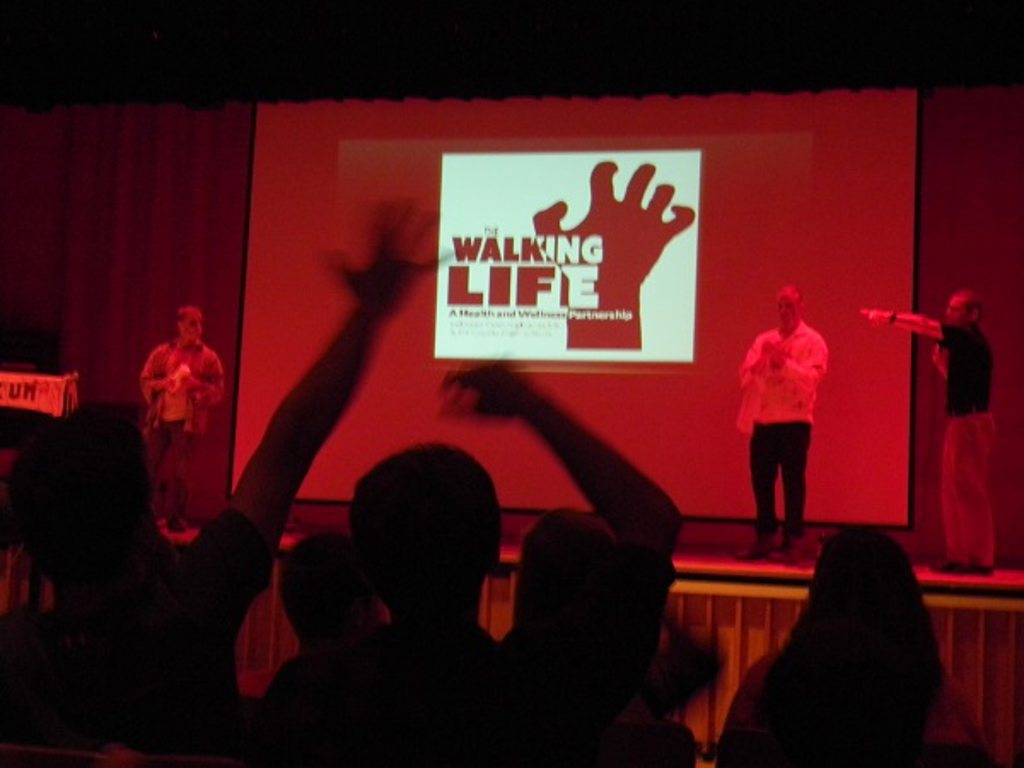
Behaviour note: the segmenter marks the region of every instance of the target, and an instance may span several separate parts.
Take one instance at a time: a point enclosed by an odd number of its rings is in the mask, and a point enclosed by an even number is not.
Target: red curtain
[[[175,308],[184,303],[199,304],[206,314],[206,339],[224,361],[229,393],[233,386],[245,226],[248,172],[253,108],[238,103],[214,110],[196,110],[174,105],[136,105],[61,108],[42,115],[11,108],[0,109],[0,172],[4,191],[0,203],[0,328],[50,332],[59,339],[61,367],[80,374],[80,398],[85,403],[140,404],[138,373],[150,348],[175,333]],[[226,487],[231,408],[226,402],[212,418],[210,435],[200,448],[196,479],[196,506],[210,513],[222,504]]]
[[[1024,87],[948,88],[927,95],[924,99],[920,181],[918,301],[920,312],[940,318],[950,295],[963,287],[979,291],[985,303],[982,327],[993,349],[994,363],[991,407],[996,421],[996,439],[992,453],[991,482],[997,538],[997,563],[1024,563],[1024,401],[1020,391],[1024,375],[1024,120]],[[943,550],[939,502],[940,460],[944,426],[944,383],[935,375],[930,362],[930,343],[917,343],[915,501],[917,534],[907,546],[912,553],[939,555]]]

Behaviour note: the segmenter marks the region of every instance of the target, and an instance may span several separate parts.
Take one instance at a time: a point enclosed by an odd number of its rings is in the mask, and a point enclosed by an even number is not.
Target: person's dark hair
[[[341,638],[345,631],[353,603],[358,599],[372,595],[370,584],[357,565],[355,553],[348,536],[337,534],[316,534],[306,537],[294,547],[284,562],[281,573],[281,593],[284,610],[299,639],[304,642],[315,639]]]
[[[577,599],[584,593],[590,580],[612,556],[615,542],[612,532],[603,521],[595,516],[566,510],[556,510],[542,515],[531,527],[524,537],[521,554],[520,575],[517,586],[515,605],[515,624],[546,620]]]
[[[357,482],[351,509],[352,540],[370,579],[397,621],[411,614],[444,619],[476,607],[485,574],[497,563],[500,540],[500,514],[493,482],[484,468],[470,454],[450,446],[431,444],[412,448],[383,460]]]
[[[816,565],[809,591],[808,603],[797,623],[797,627],[832,618],[852,618],[888,637],[915,657],[927,676],[937,685],[941,671],[941,662],[930,616],[924,603],[922,590],[906,554],[897,542],[884,534],[871,529],[852,528],[842,530],[826,540]]]
[[[825,541],[810,587],[808,601],[785,648],[769,673],[761,706],[772,731],[787,754],[798,765],[875,765],[910,766],[919,747],[929,707],[941,682],[942,669],[932,623],[923,600],[922,591],[904,550],[890,537],[870,529],[846,528]]]
[[[798,627],[766,677],[762,704],[769,727],[784,753],[797,768],[883,766],[887,768],[911,768],[921,748],[932,692],[918,673],[912,653],[882,633],[853,618],[833,617]]]
[[[57,585],[72,583],[101,583],[116,575],[128,560],[139,521],[149,514],[150,486],[141,436],[135,425],[123,419],[83,410],[45,425],[21,452],[12,471],[11,498],[16,524],[30,555],[43,573]]]

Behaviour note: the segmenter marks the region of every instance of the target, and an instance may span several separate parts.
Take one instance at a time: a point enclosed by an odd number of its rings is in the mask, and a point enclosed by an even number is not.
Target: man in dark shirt
[[[993,356],[988,343],[980,328],[983,304],[975,291],[959,290],[950,297],[943,323],[922,315],[874,309],[861,311],[875,325],[890,325],[935,339],[932,361],[947,381],[946,409],[948,418],[943,451],[942,491],[941,495],[947,558],[936,568],[943,572],[985,575],[992,572],[995,557],[994,524],[988,484],[989,462],[994,434],[994,421],[989,409]]]

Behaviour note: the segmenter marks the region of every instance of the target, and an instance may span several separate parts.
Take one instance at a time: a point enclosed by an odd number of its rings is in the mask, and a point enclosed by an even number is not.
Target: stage
[[[675,556],[674,562],[678,578],[685,581],[795,587],[806,589],[813,575],[814,562],[809,560],[793,564],[768,560],[745,562],[724,554],[692,555]],[[996,567],[990,575],[947,574],[936,571],[928,564],[920,563],[914,565],[915,574],[926,596],[937,594],[985,597],[1003,597],[1024,601],[1024,570]]]
[[[709,548],[707,552],[677,553],[673,559],[678,581],[690,583],[742,585],[746,589],[759,587],[796,589],[805,592],[813,576],[814,559],[806,558],[794,563],[771,559],[744,561],[718,549]],[[926,597],[938,595],[985,598],[1001,598],[1024,601],[1024,569],[998,566],[989,575],[944,573],[934,569],[931,562],[912,565]],[[498,574],[516,570],[519,560],[519,545],[507,543],[501,546]],[[320,527],[306,528],[297,526],[289,528],[282,537],[279,555],[284,555],[304,536],[320,531]],[[170,532],[161,528],[162,533],[178,547],[188,546],[198,533],[199,528],[190,528],[184,532]]]

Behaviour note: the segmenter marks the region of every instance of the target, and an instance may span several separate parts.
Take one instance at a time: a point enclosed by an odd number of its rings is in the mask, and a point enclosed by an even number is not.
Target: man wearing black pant
[[[757,511],[756,539],[753,545],[737,555],[740,559],[759,560],[774,554],[787,561],[798,559],[802,535],[805,497],[805,473],[817,387],[827,370],[828,350],[822,336],[803,322],[804,306],[800,290],[790,284],[782,288],[777,295],[779,326],[757,336],[746,356],[740,370],[743,401],[738,421],[741,431],[752,433],[750,445],[750,469]],[[781,468],[785,509],[782,542],[777,544],[774,537],[779,526],[775,511],[775,480]]]

